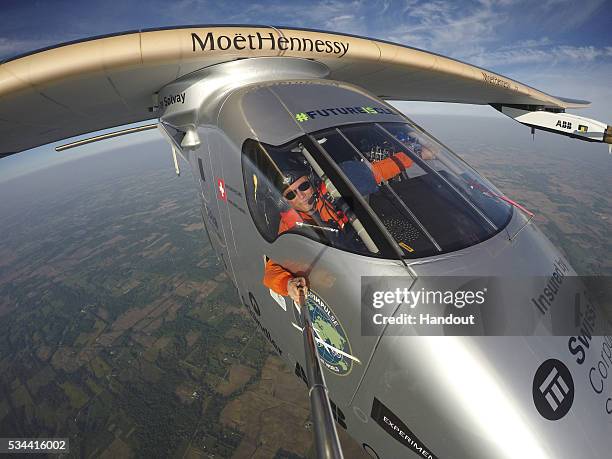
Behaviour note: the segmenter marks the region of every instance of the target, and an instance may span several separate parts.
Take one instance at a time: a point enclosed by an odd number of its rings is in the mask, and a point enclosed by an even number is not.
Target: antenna
[[[180,170],[178,161],[177,156],[177,152],[181,153],[180,147],[177,142],[168,131],[165,125],[161,122],[156,125],[162,135],[168,142],[171,147],[172,155],[176,174],[180,177]]]
[[[180,176],[180,171],[178,162],[177,157],[176,146],[175,148],[174,144],[171,144],[172,149],[172,153],[175,169],[177,176]]]

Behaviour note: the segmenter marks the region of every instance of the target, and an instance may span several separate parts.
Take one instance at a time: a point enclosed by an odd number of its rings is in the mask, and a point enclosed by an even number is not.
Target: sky
[[[258,24],[301,27],[347,33],[386,40],[431,51],[489,69],[554,95],[593,101],[592,107],[575,113],[612,124],[612,28],[612,5],[602,0],[571,1],[565,0],[529,0],[425,1],[409,0],[298,1],[292,0],[218,2],[203,0],[161,1],[157,0],[112,2],[104,1],[73,2],[55,1],[1,0],[0,5],[0,60],[59,43],[105,34],[159,27],[200,24]],[[0,182],[41,168],[68,161],[73,158],[96,154],[115,145],[111,143],[56,154],[47,146],[0,161]],[[489,107],[423,103],[397,103],[397,107],[408,113],[441,113],[454,116],[502,116]],[[120,144],[150,140],[151,134],[142,133]]]

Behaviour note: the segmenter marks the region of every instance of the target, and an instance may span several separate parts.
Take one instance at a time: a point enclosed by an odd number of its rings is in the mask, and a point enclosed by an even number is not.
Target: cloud
[[[540,3],[531,2],[532,7],[526,9],[527,12],[538,17],[542,28],[560,28],[565,31],[576,29],[586,24],[598,11],[605,4],[605,0],[585,0],[581,1],[571,0],[548,0]]]
[[[536,39],[532,39],[520,40],[515,42],[511,44],[505,45],[498,47],[498,50],[508,50],[517,49],[534,48],[551,45],[552,43],[551,39],[546,36]]]
[[[366,2],[359,0],[354,0],[349,2],[338,0],[325,1],[316,3],[312,2],[305,2],[301,4],[289,3],[280,0],[258,4],[251,4],[244,12],[247,22],[249,17],[258,16],[269,16],[270,11],[274,12],[275,25],[282,25],[329,30],[360,35],[366,35],[368,26],[365,13],[367,8]]]
[[[221,4],[213,5],[205,0],[182,0],[172,4],[172,8],[160,6],[162,16],[169,22],[177,24],[187,24],[202,23],[213,24],[217,23],[226,24],[252,24],[282,26],[291,26],[305,28],[322,29],[355,34],[367,34],[367,22],[363,13],[367,10],[369,3],[362,0],[354,0],[350,1],[334,0],[319,1],[297,0],[290,2],[282,0],[274,0],[263,2],[249,2]],[[388,3],[383,1],[382,8]]]
[[[612,57],[612,47],[578,46],[559,45],[561,46],[537,47],[529,47],[515,46],[508,48],[501,48],[496,51],[488,51],[477,55],[469,56],[469,60],[472,64],[489,68],[514,66],[528,64],[536,64],[540,66],[547,64],[560,67],[573,66],[577,64],[585,64],[609,61]]]
[[[457,3],[438,1],[423,3],[415,1],[409,1],[404,5],[402,20],[399,26],[393,27],[387,32],[387,37],[392,41],[398,41],[408,45],[447,55],[452,49],[452,55],[458,58],[483,50],[486,44],[496,41],[495,30],[503,24],[506,19],[505,13],[486,5],[475,3]]]
[[[385,18],[382,38],[470,62],[476,57],[483,66],[486,54],[505,52],[515,49],[522,50],[547,46],[557,46],[548,54],[577,60],[582,52],[589,60],[604,55],[599,49],[580,49],[574,45],[564,47],[572,30],[582,26],[599,13],[603,0],[588,0],[578,3],[567,0],[536,2],[521,0],[489,0],[454,2],[438,0],[423,2],[419,0],[406,0],[402,5],[401,13]],[[514,60],[521,63],[536,61],[540,53],[506,53]],[[586,30],[582,35],[582,42],[590,37]],[[497,62],[495,56],[489,61]]]

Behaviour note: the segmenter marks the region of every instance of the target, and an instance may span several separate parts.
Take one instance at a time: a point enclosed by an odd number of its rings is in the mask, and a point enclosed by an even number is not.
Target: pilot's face
[[[307,177],[308,176],[302,176],[292,184],[283,192],[283,196],[286,200],[295,210],[307,213],[313,210],[314,206],[314,199],[312,199],[314,191],[312,186]]]

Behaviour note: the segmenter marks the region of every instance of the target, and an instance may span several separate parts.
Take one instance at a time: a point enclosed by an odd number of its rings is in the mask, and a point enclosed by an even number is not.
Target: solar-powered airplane
[[[342,457],[335,425],[348,431],[373,458],[541,458],[608,457],[612,444],[612,338],[604,335],[610,322],[589,299],[568,262],[531,221],[532,213],[498,190],[452,152],[385,101],[390,100],[450,102],[489,105],[526,126],[587,141],[612,144],[612,128],[605,123],[566,113],[566,109],[585,107],[588,102],[555,97],[492,72],[439,55],[391,43],[328,32],[260,26],[201,26],[130,32],[60,45],[0,63],[0,157],[101,129],[157,118],[156,125],[171,147],[178,174],[180,156],[190,164],[201,196],[201,208],[208,238],[255,323],[281,357],[309,387],[317,451],[320,457]],[[412,298],[420,311],[427,311],[426,292],[468,290],[483,280],[496,297],[476,314],[478,333],[469,328],[456,295],[443,307],[443,320],[411,322]],[[572,328],[559,327],[570,313]],[[502,281],[519,276],[520,286]],[[98,138],[62,146],[66,149]],[[453,323],[449,310],[461,317]],[[417,300],[406,291],[424,295]]]

